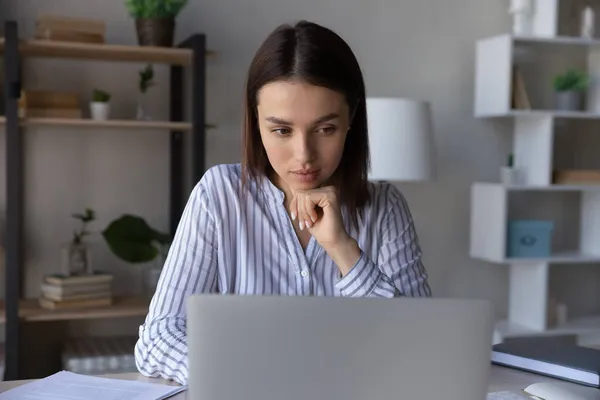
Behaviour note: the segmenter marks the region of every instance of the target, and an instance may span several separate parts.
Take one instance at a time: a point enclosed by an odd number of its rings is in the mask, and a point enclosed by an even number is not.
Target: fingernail
[[[307,228],[311,228],[311,222],[310,221],[306,221],[305,223]]]
[[[296,219],[296,215],[295,212],[291,212],[291,217],[293,221]]]
[[[300,230],[302,231],[304,228],[304,222],[300,221],[299,226]]]
[[[316,217],[311,216],[311,219],[314,224],[316,221]]]

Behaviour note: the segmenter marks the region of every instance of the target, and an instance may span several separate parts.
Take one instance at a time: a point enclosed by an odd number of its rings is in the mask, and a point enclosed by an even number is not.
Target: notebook
[[[600,388],[600,350],[569,344],[556,343],[545,341],[515,341],[494,345],[492,352],[492,363],[540,374],[593,387]]]
[[[54,400],[58,399],[81,400],[109,400],[120,399],[143,400],[159,400],[166,399],[186,389],[186,386],[176,386],[118,379],[111,379],[77,374],[65,371],[61,371],[48,377],[19,386],[0,394],[0,400],[15,400],[19,399],[38,400]]]

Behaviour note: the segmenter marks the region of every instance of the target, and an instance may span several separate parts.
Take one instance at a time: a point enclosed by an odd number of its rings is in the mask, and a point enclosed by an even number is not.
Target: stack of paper
[[[34,381],[0,394],[0,400],[56,400],[61,399],[80,400],[159,400],[168,398],[186,389],[186,386],[175,386],[117,379],[112,379],[81,375],[65,371],[62,371],[46,378]]]

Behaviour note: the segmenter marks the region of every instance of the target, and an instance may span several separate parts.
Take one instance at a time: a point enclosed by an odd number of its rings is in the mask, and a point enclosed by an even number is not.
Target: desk
[[[507,368],[493,365],[491,368],[491,376],[489,388],[489,392],[494,392],[508,390],[520,390],[533,383],[540,382],[556,381],[555,379]],[[148,378],[136,373],[130,373],[126,374],[105,375],[105,377],[117,379],[122,379],[165,384],[175,384],[172,382],[168,382],[162,379]],[[0,393],[20,385],[30,381],[10,381],[8,382],[0,382]],[[170,400],[187,400],[186,392],[184,392],[170,398]]]

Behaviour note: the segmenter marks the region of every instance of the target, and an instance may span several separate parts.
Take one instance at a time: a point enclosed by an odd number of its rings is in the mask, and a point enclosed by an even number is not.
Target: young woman
[[[185,298],[194,293],[368,297],[431,296],[412,217],[404,198],[391,184],[375,184],[367,181],[369,159],[365,89],[360,67],[349,46],[334,32],[318,25],[304,21],[294,26],[284,25],[272,32],[256,53],[249,70],[244,103],[243,158],[241,165],[223,165],[210,168],[192,192],[176,233],[145,323],[140,328],[135,354],[138,370],[145,375],[170,379],[186,384],[188,371]]]

